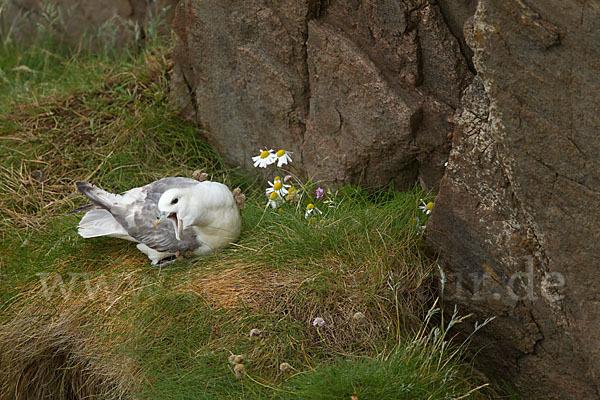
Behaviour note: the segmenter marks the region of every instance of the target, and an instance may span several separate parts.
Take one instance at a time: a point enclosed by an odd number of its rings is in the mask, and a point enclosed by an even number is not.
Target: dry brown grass
[[[395,297],[386,284],[376,287],[366,288],[364,284],[370,280],[365,271],[373,270],[366,265],[354,270],[347,270],[343,273],[336,271],[344,263],[332,257],[321,261],[321,266],[308,269],[272,269],[268,265],[232,260],[222,260],[223,265],[216,270],[205,271],[201,269],[192,270],[178,287],[180,291],[197,295],[206,303],[217,309],[233,309],[249,308],[255,312],[279,316],[300,322],[310,328],[315,317],[323,317],[328,327],[318,332],[312,328],[308,330],[309,335],[302,345],[308,348],[326,348],[339,352],[372,350],[372,345],[390,333],[419,327],[421,310],[432,296],[428,271],[412,268],[408,265],[398,269],[404,273],[398,278],[403,284],[398,286]],[[333,273],[331,286],[315,293],[313,282],[329,272]],[[359,321],[353,318],[356,312],[362,312],[366,317]],[[371,290],[371,294],[367,295],[364,290]],[[274,354],[264,355],[272,359]]]
[[[43,222],[42,216],[51,214],[64,207],[64,203],[73,206],[73,179],[83,179],[89,172],[81,162],[68,155],[66,149],[70,152],[88,152],[98,137],[99,132],[89,133],[89,118],[83,114],[89,114],[91,110],[84,108],[74,95],[57,104],[55,100],[48,100],[34,108],[32,105],[19,105],[6,121],[16,124],[19,128],[17,136],[3,137],[5,144],[13,143],[11,147],[16,156],[14,162],[5,162],[0,168],[1,181],[0,186],[0,204],[5,215],[18,227],[39,228]]]
[[[190,292],[198,296],[213,307],[227,309],[248,307],[261,310],[270,299],[280,298],[283,293],[295,290],[301,285],[304,273],[293,274],[283,271],[275,271],[267,269],[259,265],[253,265],[237,261],[232,263],[227,262],[226,267],[215,271],[205,272],[200,269],[191,274],[190,278],[179,285],[176,289],[186,293]]]
[[[153,94],[159,87],[167,87],[164,78],[172,64],[164,52],[149,52],[144,61],[132,72],[113,75],[92,92],[79,92],[58,96],[48,96],[31,102],[14,104],[10,114],[3,115],[0,124],[0,143],[8,149],[0,168],[0,207],[4,218],[9,218],[15,227],[39,229],[44,226],[48,216],[75,204],[74,180],[101,182],[102,177],[124,166],[108,167],[107,162],[120,146],[138,138],[141,130],[131,124],[131,119],[138,118],[141,122],[145,116],[140,114],[140,103],[151,103]],[[118,104],[118,110],[113,111],[112,104]],[[130,168],[136,165],[126,165]]]

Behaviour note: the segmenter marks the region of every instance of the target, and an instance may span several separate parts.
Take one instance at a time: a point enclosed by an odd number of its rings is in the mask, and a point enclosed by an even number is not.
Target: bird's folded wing
[[[193,179],[178,177],[164,178],[140,188],[133,189],[122,194],[123,202],[114,203],[109,211],[128,233],[132,237],[151,248],[163,252],[174,252],[188,250],[197,244],[193,232],[185,231],[180,240],[176,240],[174,228],[170,221],[165,221],[155,227],[154,222],[159,215],[158,202],[162,194],[169,189],[190,187],[200,183]]]

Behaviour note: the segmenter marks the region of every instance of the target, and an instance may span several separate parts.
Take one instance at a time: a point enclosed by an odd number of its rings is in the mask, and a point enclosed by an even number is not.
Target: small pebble
[[[364,313],[360,312],[357,312],[352,315],[353,320],[358,321],[362,320],[367,317],[365,317]]]
[[[249,336],[252,337],[256,337],[260,336],[262,332],[258,329],[256,328],[254,328],[250,331]]]

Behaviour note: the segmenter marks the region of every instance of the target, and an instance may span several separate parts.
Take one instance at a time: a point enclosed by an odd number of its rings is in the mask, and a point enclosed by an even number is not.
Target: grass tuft
[[[5,321],[0,327],[0,362],[3,367],[0,371],[0,399],[40,399],[45,398],[68,399],[99,398],[122,398],[130,389],[133,380],[131,375],[135,370],[131,359],[112,352],[111,343],[100,339],[100,332],[114,327],[105,325],[101,326],[102,316],[94,307],[80,305],[75,302],[58,310],[49,309],[47,301],[42,301],[36,294],[24,293],[20,296],[24,299],[19,310],[9,321]]]

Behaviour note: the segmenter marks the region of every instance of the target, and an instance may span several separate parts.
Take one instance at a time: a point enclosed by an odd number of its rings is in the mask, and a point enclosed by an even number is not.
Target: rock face
[[[177,0],[56,0],[45,1],[35,0],[12,0],[4,2],[0,21],[0,25],[5,32],[10,31],[11,39],[21,42],[26,42],[33,39],[36,34],[45,35],[51,34],[73,45],[79,45],[82,38],[91,41],[92,45],[97,45],[96,39],[102,40],[105,45],[120,46],[131,40],[143,38],[147,33],[142,30],[148,26],[147,20],[154,18],[158,23],[158,17],[163,23],[162,29],[167,30],[164,22],[168,23],[172,20]]]
[[[445,287],[446,302],[459,304],[464,312],[474,312],[479,320],[496,315],[496,319],[475,336],[475,345],[483,348],[478,358],[483,369],[491,375],[503,378],[517,386],[523,394],[556,399],[600,399],[600,336],[596,333],[600,322],[600,262],[598,258],[600,238],[600,113],[600,6],[598,2],[554,0],[520,0],[510,1],[480,0],[474,18],[465,27],[465,38],[474,53],[473,63],[478,75],[462,97],[462,109],[455,115],[456,129],[449,163],[428,228],[428,242],[441,253],[447,276]]]
[[[394,182],[397,188],[407,188],[419,181],[425,188],[436,188],[443,173],[450,146],[449,135],[453,129],[451,118],[459,104],[460,93],[473,78],[458,42],[447,27],[439,7],[425,0],[401,2],[396,0],[311,0],[295,1],[241,0],[226,2],[214,0],[183,0],[178,5],[174,24],[177,40],[174,52],[173,97],[186,116],[194,119],[209,132],[209,137],[231,163],[251,169],[251,157],[264,147],[284,148],[292,151],[295,165],[303,169],[314,179],[331,184],[356,183],[376,187]]]

